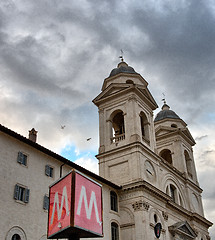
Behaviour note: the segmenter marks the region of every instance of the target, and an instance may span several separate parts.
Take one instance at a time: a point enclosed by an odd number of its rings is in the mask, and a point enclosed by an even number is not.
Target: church
[[[111,71],[109,76],[104,80],[101,92],[92,102],[98,107],[99,117],[99,151],[97,156],[99,167],[99,176],[36,143],[37,132],[34,128],[29,133],[29,138],[24,137],[13,131],[1,125],[0,130],[0,150],[1,172],[0,176],[1,196],[0,200],[1,208],[1,215],[0,238],[7,240],[25,240],[30,239],[47,240],[47,235],[48,204],[49,198],[48,193],[49,187],[52,183],[75,169],[102,185],[103,209],[103,237],[95,239],[114,240],[150,240],[154,239],[169,240],[210,240],[208,229],[213,224],[205,218],[201,195],[202,191],[198,182],[192,148],[195,142],[185,122],[164,102],[161,111],[154,117],[153,111],[159,107],[149,91],[147,81],[123,60]]]

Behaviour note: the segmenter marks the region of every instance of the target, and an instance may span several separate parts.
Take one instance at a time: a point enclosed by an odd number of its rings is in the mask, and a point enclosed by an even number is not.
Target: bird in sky
[[[61,125],[61,129],[64,129],[66,126],[65,125]]]
[[[88,141],[89,141],[92,139],[90,138],[85,139]]]

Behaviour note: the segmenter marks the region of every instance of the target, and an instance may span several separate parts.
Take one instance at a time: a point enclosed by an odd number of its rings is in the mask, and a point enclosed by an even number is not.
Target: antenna
[[[119,57],[123,63],[124,60],[123,57],[123,50],[122,49],[120,50],[121,54]]]
[[[163,103],[166,104],[165,94],[163,93],[162,92],[163,98],[161,101],[165,102]]]

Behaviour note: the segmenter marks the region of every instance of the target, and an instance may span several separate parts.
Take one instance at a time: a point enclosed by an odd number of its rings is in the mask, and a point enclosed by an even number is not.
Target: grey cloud
[[[208,137],[208,135],[202,135],[204,136],[196,137],[195,140],[198,141],[199,141],[203,139]]]
[[[206,125],[213,124],[213,117],[215,101],[215,72],[214,68],[215,56],[215,15],[207,0],[203,1],[156,1],[155,5],[153,1],[105,1],[89,0],[82,4],[78,1],[58,0],[50,1],[46,0],[30,1],[25,2],[7,1],[0,2],[0,86],[4,87],[6,96],[8,91],[14,97],[1,97],[1,115],[2,123],[21,133],[26,132],[26,128],[36,127],[39,132],[40,141],[51,148],[60,148],[65,138],[75,142],[79,147],[84,146],[83,141],[86,135],[98,140],[98,119],[97,108],[90,102],[100,91],[103,80],[117,64],[119,60],[120,49],[124,50],[125,61],[144,77],[149,83],[149,88],[160,106],[163,92],[165,92],[168,105],[190,126],[200,129]],[[214,168],[212,157],[213,149],[208,147],[202,151],[200,158],[207,159],[207,164]],[[207,173],[202,174],[199,180],[205,190],[209,183],[206,177]],[[205,191],[204,197],[214,199],[214,192],[211,188]],[[201,144],[206,137],[206,133],[199,133],[196,139]],[[62,132],[59,128],[62,123],[66,125],[66,131]],[[13,113],[13,119],[8,118]],[[200,164],[205,165],[206,160]],[[207,141],[211,140],[208,135]]]

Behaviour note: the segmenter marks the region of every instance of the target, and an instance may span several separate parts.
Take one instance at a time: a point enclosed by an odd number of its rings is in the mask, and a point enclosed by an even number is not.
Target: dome
[[[123,61],[119,63],[116,69],[115,67],[111,72],[109,76],[110,77],[114,76],[120,73],[128,73],[137,74],[133,68],[129,66],[128,65],[126,62]]]
[[[156,116],[154,122],[156,122],[167,118],[172,119],[180,119],[180,118],[174,111],[170,110],[170,107],[165,103],[162,108],[162,109]]]

